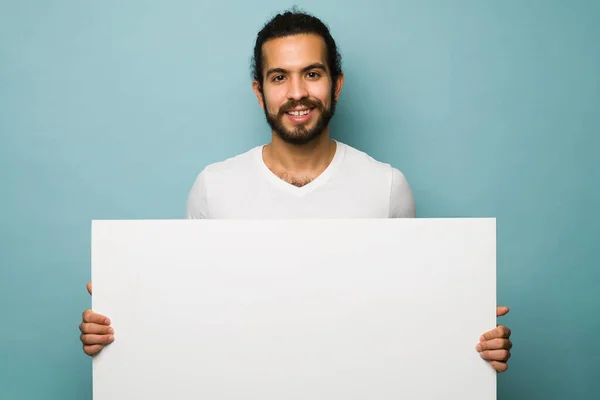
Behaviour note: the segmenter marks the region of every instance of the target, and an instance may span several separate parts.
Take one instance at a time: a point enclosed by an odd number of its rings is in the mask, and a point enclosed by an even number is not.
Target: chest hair
[[[283,180],[288,183],[297,187],[302,187],[308,184],[314,180],[314,177],[306,176],[292,176],[285,172],[283,172],[278,174],[279,178]]]

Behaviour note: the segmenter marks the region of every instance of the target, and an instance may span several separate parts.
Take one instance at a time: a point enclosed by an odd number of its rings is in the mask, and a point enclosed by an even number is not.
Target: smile
[[[300,124],[307,123],[311,118],[315,110],[316,109],[312,108],[310,109],[298,110],[294,110],[286,112],[288,120],[295,124]]]
[[[313,109],[305,109],[307,110],[302,110],[290,111],[286,113],[289,115],[298,117],[300,116],[304,116],[309,114],[312,110]]]

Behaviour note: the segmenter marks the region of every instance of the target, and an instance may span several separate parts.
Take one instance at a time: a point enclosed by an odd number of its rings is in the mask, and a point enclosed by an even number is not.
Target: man
[[[287,12],[274,18],[258,33],[253,58],[254,76],[253,89],[272,131],[270,144],[257,147],[230,159],[210,165],[200,172],[190,191],[187,203],[187,218],[412,218],[416,216],[414,200],[405,176],[397,169],[375,160],[366,154],[330,138],[329,123],[335,112],[336,103],[341,94],[344,78],[341,68],[341,57],[327,27],[317,18],[299,12]],[[84,353],[94,355],[114,340],[114,332],[107,317],[85,310],[80,327]],[[476,350],[499,372],[506,371],[511,347],[510,330],[502,325],[480,337]],[[497,316],[508,313],[507,307],[497,307]],[[91,282],[87,290],[92,293]]]

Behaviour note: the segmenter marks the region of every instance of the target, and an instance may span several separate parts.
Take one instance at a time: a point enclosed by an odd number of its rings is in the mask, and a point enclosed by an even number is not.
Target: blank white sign
[[[496,219],[436,219],[326,220],[192,220],[94,221],[92,225],[92,258],[93,310],[111,318],[116,340],[93,359],[93,391],[95,400],[165,399],[240,400],[366,400],[428,399],[496,400],[496,373],[475,349],[481,334],[496,327]]]

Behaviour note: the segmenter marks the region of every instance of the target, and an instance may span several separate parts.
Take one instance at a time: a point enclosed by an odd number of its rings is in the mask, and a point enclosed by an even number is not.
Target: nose
[[[288,98],[298,101],[304,98],[308,97],[308,91],[305,82],[302,78],[298,77],[293,77],[290,81],[287,94]]]

